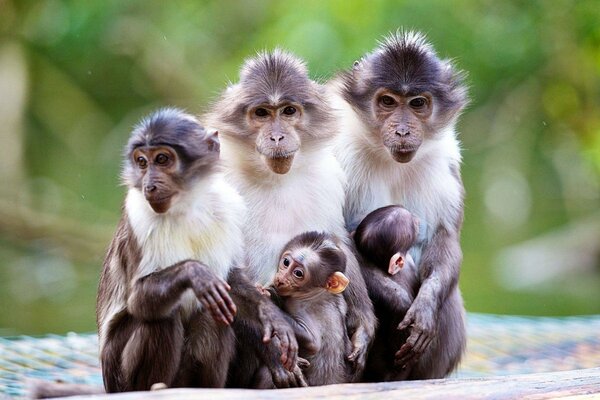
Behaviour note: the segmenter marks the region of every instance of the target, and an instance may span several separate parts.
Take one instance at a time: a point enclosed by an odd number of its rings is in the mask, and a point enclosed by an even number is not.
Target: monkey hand
[[[282,311],[270,301],[267,299],[261,303],[259,310],[259,318],[263,326],[263,343],[269,343],[275,336],[278,340],[275,342],[278,343],[281,354],[281,363],[288,371],[292,372],[297,361],[298,349],[298,343],[293,329],[284,316]]]
[[[256,283],[255,286],[261,295],[263,295],[267,297],[271,297],[271,293],[270,292],[267,288],[262,285],[258,283]]]
[[[306,360],[302,358],[297,358],[297,364],[295,363],[290,370],[284,369],[281,363],[277,362],[276,357],[267,357],[267,359],[274,359],[276,362],[269,362],[268,368],[271,374],[272,380],[275,386],[279,388],[301,387],[308,386],[301,369],[307,367],[311,364]],[[275,336],[267,345],[267,353],[278,352],[281,345],[279,338]]]
[[[205,309],[209,311],[214,319],[227,325],[231,324],[237,311],[236,307],[228,292],[231,288],[228,283],[211,272],[204,264],[194,261],[189,261],[189,277],[190,285],[196,296]]]
[[[419,307],[415,301],[404,317],[404,318],[398,326],[397,330],[404,330],[408,329],[410,333],[406,341],[395,354],[395,365],[404,368],[415,363],[426,350],[432,341],[435,335],[435,319],[432,310],[426,307]]]
[[[352,346],[352,352],[346,358],[352,363],[354,370],[358,372],[363,371],[366,363],[367,352],[370,340],[370,338],[363,326],[359,326],[356,330],[352,336],[351,340]]]

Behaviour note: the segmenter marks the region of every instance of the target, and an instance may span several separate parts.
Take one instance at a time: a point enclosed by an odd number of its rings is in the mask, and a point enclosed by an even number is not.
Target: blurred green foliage
[[[373,48],[382,36],[401,27],[424,31],[442,56],[454,58],[459,66],[469,72],[472,102],[459,124],[464,150],[463,175],[468,195],[463,240],[464,260],[461,284],[468,311],[546,315],[600,313],[599,229],[600,178],[600,9],[598,1],[448,1],[438,0],[404,1],[180,1],[162,2],[103,0],[82,1],[0,1],[0,153],[2,157],[0,207],[0,334],[93,331],[95,294],[103,253],[118,219],[124,190],[118,184],[122,149],[133,123],[151,110],[171,104],[199,114],[229,81],[235,81],[240,63],[258,50],[281,46],[306,59],[314,78],[325,80]],[[585,244],[586,263],[566,267],[557,277],[521,289],[505,282],[500,254],[513,245],[561,228],[572,237],[569,228],[591,222],[592,233],[575,238]],[[509,277],[517,284],[522,279],[518,270]],[[524,265],[541,270],[542,276],[546,265]]]

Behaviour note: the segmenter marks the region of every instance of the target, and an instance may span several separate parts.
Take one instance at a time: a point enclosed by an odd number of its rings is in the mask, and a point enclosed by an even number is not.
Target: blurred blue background
[[[0,335],[95,330],[94,300],[103,254],[118,220],[124,191],[119,182],[122,148],[135,121],[157,107],[175,105],[199,114],[229,81],[235,81],[240,63],[258,50],[281,46],[306,59],[314,79],[325,80],[373,48],[382,36],[401,27],[425,31],[441,56],[454,58],[459,67],[469,72],[472,103],[458,124],[464,150],[463,176],[467,191],[466,218],[462,238],[465,256],[460,283],[468,311],[506,314],[553,315],[600,313],[600,7],[598,1],[436,1],[180,1],[162,2],[102,0],[85,1],[0,1],[0,244]]]

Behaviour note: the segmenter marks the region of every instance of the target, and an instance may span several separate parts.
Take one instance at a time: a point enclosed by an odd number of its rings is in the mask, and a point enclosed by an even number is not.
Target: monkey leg
[[[114,392],[148,390],[155,383],[161,382],[171,386],[179,368],[183,346],[183,327],[179,318],[171,318],[148,322],[138,320],[129,315],[124,315],[111,329],[101,354],[101,359],[104,381],[107,392]]]
[[[235,351],[235,336],[232,328],[216,321],[209,316],[200,314],[198,318],[194,318],[191,322],[185,346],[182,375],[177,379],[177,386],[212,388],[221,388],[225,387],[229,367],[233,359]]]
[[[407,378],[411,380],[424,379],[434,379],[446,377],[449,374],[456,368],[464,352],[466,345],[465,313],[462,298],[459,289],[455,288],[450,294],[440,309],[437,330],[436,334],[429,347],[414,365],[407,367],[411,370]]]

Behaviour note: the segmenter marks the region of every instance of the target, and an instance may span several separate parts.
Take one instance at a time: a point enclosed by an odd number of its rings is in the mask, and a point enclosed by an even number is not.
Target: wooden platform
[[[365,384],[347,384],[305,388],[270,390],[198,389],[169,389],[151,392],[140,392],[106,395],[72,397],[68,399],[88,399],[133,400],[145,399],[154,400],[172,399],[183,400],[209,399],[214,400],[226,400],[243,399],[247,400],[264,399],[308,400],[313,399],[343,400],[394,399],[496,399],[600,399],[600,368],[548,373],[518,375],[494,378],[451,379],[422,381]]]
[[[447,398],[449,393],[454,398],[548,398],[571,395],[581,396],[595,394],[600,400],[600,315],[556,318],[504,316],[469,313],[467,351],[459,368],[449,379],[437,381],[407,382],[331,386],[304,389],[268,391],[213,390],[172,390],[150,393],[122,395],[134,398],[186,398],[196,397],[222,399],[246,397],[250,399],[281,397],[298,398],[381,398],[389,396],[406,398]],[[27,337],[0,338],[0,398],[25,398],[27,381],[34,379],[50,381],[60,380],[71,383],[101,386],[102,380],[99,366],[97,337],[94,333],[47,336],[42,337]]]

